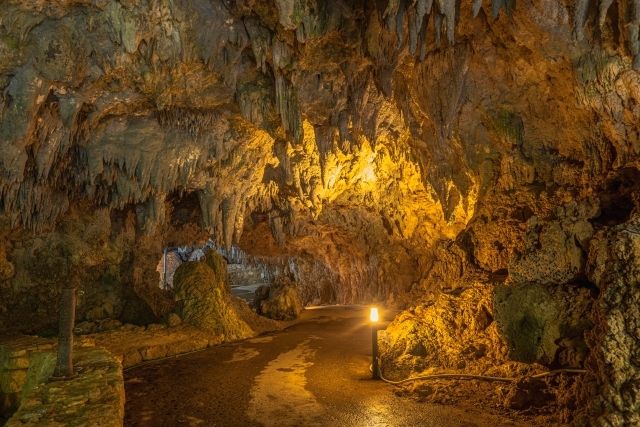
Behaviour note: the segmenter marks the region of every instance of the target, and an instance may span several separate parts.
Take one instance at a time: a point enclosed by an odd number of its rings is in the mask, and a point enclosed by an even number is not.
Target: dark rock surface
[[[269,287],[267,295],[260,299],[263,295],[256,292],[256,300],[259,300],[259,313],[267,317],[277,320],[295,320],[304,308],[296,283],[289,280],[281,279]]]

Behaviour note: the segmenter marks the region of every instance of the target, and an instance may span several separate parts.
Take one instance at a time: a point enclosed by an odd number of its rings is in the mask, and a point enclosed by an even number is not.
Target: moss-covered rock
[[[246,338],[254,335],[252,329],[240,317],[233,306],[226,278],[226,269],[221,269],[224,260],[218,255],[210,252],[204,261],[183,263],[176,271],[174,278],[175,297],[181,307],[181,316],[184,322],[222,336],[224,340],[234,340]]]
[[[591,298],[588,290],[577,288],[562,289],[529,283],[515,286],[500,286],[495,289],[495,316],[501,334],[509,345],[509,356],[514,360],[525,362],[538,362],[549,365],[554,363],[574,367],[580,367],[586,355],[586,347],[583,337],[584,333],[591,325],[585,314],[589,311]]]
[[[294,283],[287,281],[270,287],[268,298],[260,301],[260,312],[267,317],[278,320],[291,320],[296,319],[304,307],[297,288]]]
[[[211,250],[206,253],[203,262],[210,267],[216,276],[221,282],[228,283],[227,270],[227,263],[223,257],[214,251]]]

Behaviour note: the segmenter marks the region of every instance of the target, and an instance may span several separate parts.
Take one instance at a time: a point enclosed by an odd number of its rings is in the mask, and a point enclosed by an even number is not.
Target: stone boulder
[[[254,292],[253,306],[256,310],[258,314],[262,314],[262,310],[261,306],[263,301],[267,300],[269,298],[270,290],[270,285],[260,285]]]
[[[184,322],[222,336],[224,341],[243,339],[255,335],[250,327],[240,316],[235,309],[226,279],[226,266],[224,260],[216,252],[210,251],[204,260],[184,263],[176,270],[174,278],[175,297],[180,307],[180,316]]]
[[[260,308],[259,312],[265,316],[277,320],[292,320],[297,318],[304,308],[302,301],[295,283],[289,281],[285,281],[273,285],[269,289],[269,293],[267,298],[260,301]],[[264,288],[260,291],[264,293]]]
[[[556,364],[564,367],[581,368],[587,352],[583,337],[586,330],[591,329],[591,323],[585,314],[591,309],[592,297],[588,289],[569,285],[562,287],[532,283],[524,283],[520,285],[496,286],[494,302],[495,310],[494,314],[501,334],[509,345],[509,357],[513,360],[530,363],[537,362],[546,365]]]
[[[494,319],[493,286],[479,285],[449,293],[438,293],[430,299],[398,315],[380,336],[381,354],[385,368],[396,367],[401,370],[421,370],[427,367],[452,368],[462,368],[470,364],[482,364],[483,360],[490,364],[506,360],[508,349]]]

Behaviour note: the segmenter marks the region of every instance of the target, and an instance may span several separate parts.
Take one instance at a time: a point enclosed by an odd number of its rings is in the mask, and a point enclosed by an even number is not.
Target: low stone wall
[[[83,363],[85,351],[96,346],[104,348],[125,368],[144,362],[204,349],[222,342],[221,338],[186,325],[168,327],[159,324],[146,327],[125,326],[113,331],[77,337],[76,353],[74,357],[75,364]],[[46,381],[51,374],[55,358],[56,340],[31,336],[0,337],[0,425],[15,412],[33,388]]]
[[[75,352],[74,361],[78,374],[76,378],[64,381],[45,381],[53,372],[56,360],[54,352],[40,353],[40,359],[37,364],[32,359],[32,365],[29,371],[29,377],[24,388],[22,401],[18,410],[7,423],[5,427],[32,426],[88,426],[119,427],[123,425],[125,395],[121,361],[104,348],[82,348]]]
[[[124,328],[108,332],[91,335],[91,339],[99,346],[106,348],[122,360],[123,367],[127,368],[146,361],[150,361],[205,349],[222,342],[222,338],[202,331],[196,328],[185,325],[170,328],[163,325],[150,325],[146,327],[138,327]]]
[[[32,361],[40,359],[42,354],[48,352],[52,352],[55,346],[54,341],[43,338],[27,336],[19,337],[6,337],[0,338],[0,419],[7,418],[19,405]]]
[[[224,342],[224,336],[210,333],[185,324],[180,324],[179,318],[176,326],[153,324],[145,327],[126,325],[111,331],[77,337],[74,358],[75,367],[80,371],[77,379],[61,382],[48,382],[55,365],[56,340],[29,336],[0,337],[0,423],[11,416],[6,426],[45,425],[88,425],[111,426],[122,425],[124,394],[122,370],[146,361],[151,361],[204,349]],[[284,327],[287,323],[277,322],[256,315],[243,303],[234,305],[235,309],[249,324],[254,335]]]

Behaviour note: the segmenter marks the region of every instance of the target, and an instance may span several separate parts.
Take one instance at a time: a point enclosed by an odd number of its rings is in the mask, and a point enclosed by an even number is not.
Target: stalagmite
[[[494,387],[479,383],[482,408],[520,417],[524,425],[540,413],[549,424],[566,425],[583,410],[595,425],[640,425],[636,389],[608,378],[638,378],[632,352],[615,352],[615,343],[634,341],[633,333],[616,323],[617,294],[637,297],[634,265],[622,250],[615,268],[606,269],[613,250],[628,248],[640,207],[639,110],[640,0],[527,0],[458,0],[96,1],[0,1],[0,333],[44,334],[55,326],[61,257],[56,248],[64,246],[80,259],[78,319],[87,332],[102,334],[102,325],[168,323],[167,328],[140,328],[140,334],[174,334],[180,304],[170,286],[158,286],[157,262],[169,247],[201,247],[207,241],[234,264],[253,265],[266,281],[289,279],[304,304],[377,304],[402,308],[383,353],[392,375],[429,369],[481,371],[491,369],[517,377],[549,366],[588,371],[594,385],[567,376],[558,381],[540,381],[540,387],[562,386],[559,393],[534,390],[536,399],[557,399],[523,414],[516,410],[523,380],[491,400]],[[0,359],[0,407],[6,402],[7,375]],[[223,290],[225,263],[213,257],[217,283]],[[443,395],[430,383],[424,401]],[[602,294],[613,283],[611,301],[602,306]],[[195,263],[206,251],[179,260]],[[608,364],[603,348],[620,358]],[[155,351],[126,352],[144,359]],[[215,334],[202,345],[225,341]]]

